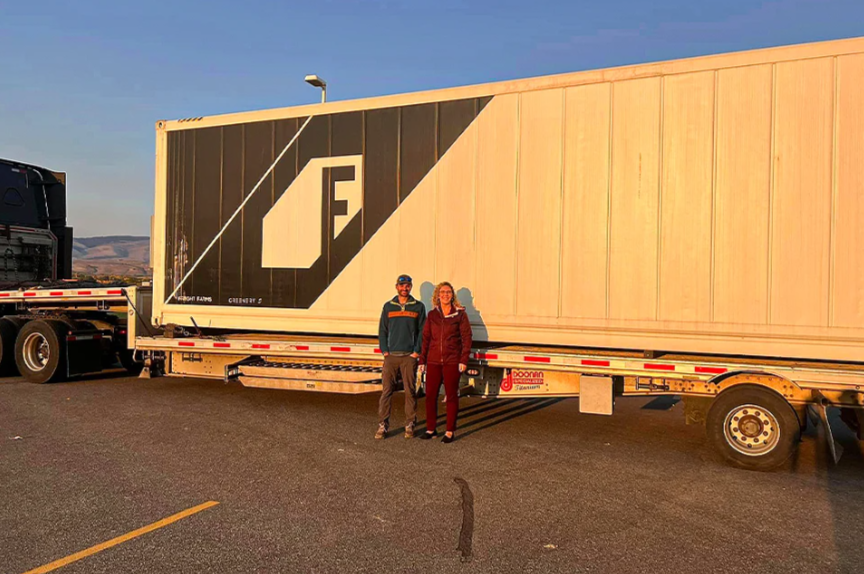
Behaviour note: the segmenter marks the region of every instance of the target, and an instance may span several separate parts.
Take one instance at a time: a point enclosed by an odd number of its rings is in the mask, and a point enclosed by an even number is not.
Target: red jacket
[[[424,365],[428,363],[441,364],[468,364],[472,340],[472,332],[470,323],[464,308],[454,307],[453,307],[450,315],[444,316],[441,308],[437,307],[430,312],[424,325],[422,337],[422,347],[419,359],[419,364]]]

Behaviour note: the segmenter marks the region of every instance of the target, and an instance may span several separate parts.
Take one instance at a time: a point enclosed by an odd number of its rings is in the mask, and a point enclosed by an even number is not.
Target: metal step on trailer
[[[258,359],[247,363],[238,365],[229,374],[229,378],[237,378],[244,386],[249,387],[330,392],[346,394],[359,394],[380,392],[382,388],[381,381],[381,367],[329,364],[290,361],[280,362]]]

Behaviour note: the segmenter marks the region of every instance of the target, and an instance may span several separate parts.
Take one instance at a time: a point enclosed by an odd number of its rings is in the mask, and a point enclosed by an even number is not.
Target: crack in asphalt
[[[460,486],[462,501],[462,512],[463,516],[459,538],[459,543],[457,548],[461,553],[461,559],[462,563],[471,561],[474,524],[474,496],[467,482],[463,478],[455,477],[454,482]]]

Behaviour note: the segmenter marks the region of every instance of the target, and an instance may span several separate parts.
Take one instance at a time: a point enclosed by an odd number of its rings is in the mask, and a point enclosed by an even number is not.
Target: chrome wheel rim
[[[47,365],[50,359],[50,347],[46,338],[41,333],[31,333],[26,338],[23,344],[23,359],[25,364],[30,371],[37,372],[43,370]]]
[[[724,422],[724,435],[728,444],[739,453],[749,456],[762,456],[769,453],[777,447],[780,437],[780,428],[776,417],[767,409],[758,405],[748,404],[736,408],[728,413]]]

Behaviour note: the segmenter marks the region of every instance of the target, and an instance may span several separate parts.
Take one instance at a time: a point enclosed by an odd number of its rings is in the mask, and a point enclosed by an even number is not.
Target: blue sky
[[[153,210],[154,128],[155,121],[315,102],[320,93],[302,82],[304,74],[317,73],[329,81],[328,98],[344,99],[437,88],[755,48],[864,35],[864,0],[653,0],[558,1],[466,0],[414,1],[410,0],[224,1],[0,0],[0,156],[68,172],[71,222],[78,236],[149,233],[149,220]]]

